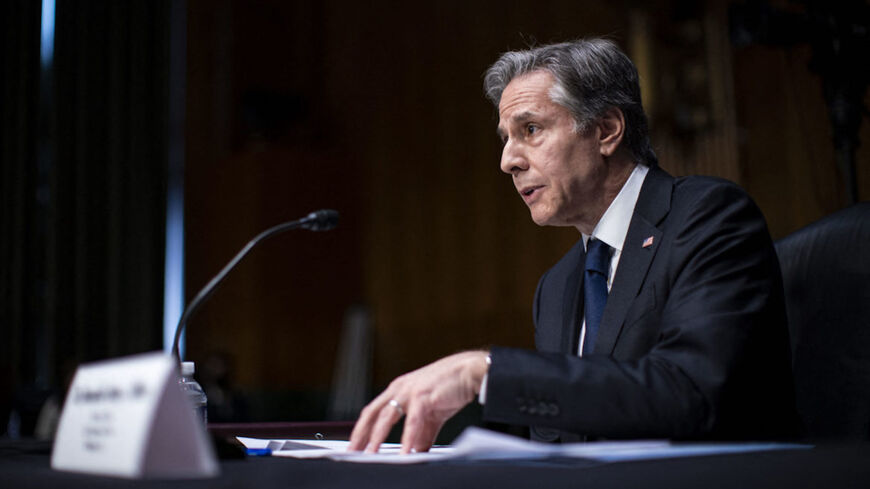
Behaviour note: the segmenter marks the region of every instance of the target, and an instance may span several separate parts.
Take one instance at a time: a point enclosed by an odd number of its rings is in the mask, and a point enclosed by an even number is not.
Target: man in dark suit
[[[500,169],[509,174],[538,225],[574,226],[582,238],[539,282],[534,304],[536,351],[505,348],[459,353],[400,377],[363,410],[352,435],[351,449],[375,451],[396,421],[407,414],[402,440],[403,451],[428,449],[446,419],[476,397],[483,403],[485,420],[532,426],[535,439],[570,441],[592,438],[646,437],[739,439],[784,437],[793,433],[794,419],[788,340],[779,265],[762,214],[738,186],[714,178],[690,177],[675,179],[659,168],[649,143],[635,65],[611,41],[590,39],[504,54],[486,73],[486,91],[500,113],[498,131],[504,143]]]

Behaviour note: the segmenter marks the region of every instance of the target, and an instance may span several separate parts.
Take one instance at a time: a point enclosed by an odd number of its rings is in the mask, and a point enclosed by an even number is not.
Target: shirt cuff
[[[488,381],[488,374],[485,374],[483,378],[478,396],[478,400],[479,404],[484,405],[486,400],[486,393]]]
[[[488,382],[488,371],[484,376],[482,380],[478,396],[478,400],[479,404],[484,405],[486,400],[486,394]],[[491,356],[487,355],[486,359],[487,367],[491,366]]]

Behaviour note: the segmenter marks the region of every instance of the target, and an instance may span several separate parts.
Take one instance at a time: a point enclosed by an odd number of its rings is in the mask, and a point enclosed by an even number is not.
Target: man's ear
[[[620,145],[624,136],[625,122],[624,115],[620,109],[615,107],[610,107],[599,119],[597,123],[598,129],[598,141],[601,154],[606,157],[612,156]]]

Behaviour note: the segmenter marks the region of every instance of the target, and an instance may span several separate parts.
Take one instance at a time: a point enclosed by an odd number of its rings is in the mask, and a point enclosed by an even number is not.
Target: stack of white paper
[[[451,460],[475,461],[494,460],[531,460],[553,458],[573,458],[604,462],[611,462],[775,450],[798,449],[810,449],[812,445],[803,445],[767,442],[755,443],[683,443],[675,444],[664,440],[603,442],[563,444],[550,444],[531,441],[470,426],[448,447],[436,447],[425,453],[399,454],[399,444],[382,444],[379,453],[373,454],[346,451],[350,442],[325,440],[271,440],[237,437],[249,449],[270,449],[273,456],[300,458],[324,458],[341,461],[368,463],[404,464]]]

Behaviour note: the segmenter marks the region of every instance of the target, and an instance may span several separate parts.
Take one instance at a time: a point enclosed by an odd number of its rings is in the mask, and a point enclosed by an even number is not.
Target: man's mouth
[[[540,185],[536,187],[527,187],[521,190],[520,191],[520,195],[521,193],[523,197],[527,197],[533,194],[537,190],[542,187]]]
[[[538,190],[542,188],[542,186],[530,186],[524,188],[520,190],[520,194],[522,195],[525,200],[529,200]]]

